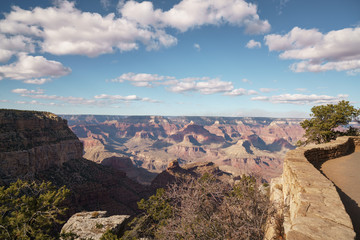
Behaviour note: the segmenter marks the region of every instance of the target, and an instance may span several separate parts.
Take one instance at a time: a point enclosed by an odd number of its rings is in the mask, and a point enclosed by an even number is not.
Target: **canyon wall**
[[[284,216],[284,231],[287,239],[355,239],[355,234],[351,220],[346,211],[338,193],[333,183],[322,174],[317,168],[322,163],[327,160],[340,157],[348,154],[354,152],[355,148],[360,148],[360,137],[340,137],[335,141],[325,144],[302,147],[289,151],[284,160],[283,173],[281,177],[274,179],[271,184],[271,197],[272,201],[281,205],[282,212]]]
[[[51,113],[45,112],[22,111],[1,109],[0,112],[0,176],[4,181],[21,176],[31,176],[40,171],[47,169],[53,165],[60,166],[69,160],[82,158],[83,152],[83,146],[77,137],[67,126],[67,121]]]
[[[138,211],[136,202],[152,194],[152,190],[129,179],[124,172],[111,167],[98,164],[83,158],[83,145],[67,125],[67,121],[51,113],[45,112],[0,109],[0,185],[7,185],[19,178],[27,180],[49,181],[57,187],[65,185],[72,192],[65,204],[69,209],[69,216],[76,212],[101,210],[106,211],[110,214],[133,214]]]

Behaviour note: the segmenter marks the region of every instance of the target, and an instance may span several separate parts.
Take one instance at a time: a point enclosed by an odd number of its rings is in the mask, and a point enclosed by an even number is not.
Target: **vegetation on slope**
[[[270,203],[267,196],[261,192],[254,178],[245,176],[238,182],[232,185],[219,181],[210,174],[206,174],[199,179],[191,179],[178,183],[169,186],[168,190],[158,189],[156,194],[151,197],[147,200],[141,200],[138,204],[140,209],[144,210],[143,214],[132,221],[131,228],[122,236],[122,240],[145,238],[152,239],[245,239],[262,239],[264,235],[265,222],[271,211]]]
[[[59,216],[64,214],[66,209],[61,205],[70,191],[63,186],[59,189],[55,189],[50,182],[42,182],[40,185],[35,182],[28,182],[19,180],[11,184],[8,188],[0,187],[0,239],[57,239],[57,234],[54,230],[55,225],[63,223],[59,218]]]

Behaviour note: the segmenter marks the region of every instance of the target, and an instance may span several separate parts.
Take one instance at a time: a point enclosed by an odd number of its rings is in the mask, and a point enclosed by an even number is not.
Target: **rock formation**
[[[0,175],[3,181],[9,181],[19,176],[26,176],[31,177],[37,172],[48,168],[52,166],[60,166],[69,160],[82,158],[83,148],[82,144],[74,133],[67,127],[67,121],[60,118],[53,114],[45,112],[37,112],[10,110],[1,109],[0,112]]]
[[[122,169],[133,179],[142,183],[150,183],[154,176],[164,170],[172,159],[180,159],[182,163],[205,162],[211,161],[222,167],[237,168],[240,172],[248,174],[255,172],[261,175],[267,180],[280,175],[282,171],[282,160],[288,150],[293,149],[295,144],[303,136],[303,130],[299,124],[300,119],[287,119],[224,117],[171,117],[149,116],[89,116],[83,115],[75,116],[63,116],[68,119],[70,126],[84,144],[85,148],[85,157],[98,163],[113,157],[119,158],[126,157],[131,159],[134,168]],[[148,171],[135,172],[136,168]]]
[[[65,186],[71,190],[71,196],[66,204],[70,209],[69,214],[84,210],[105,210],[112,214],[134,214],[137,210],[136,202],[145,197],[151,195],[151,190],[129,179],[124,172],[108,166],[104,166],[82,158],[83,150],[83,145],[72,131],[67,127],[67,121],[51,113],[30,111],[8,110],[1,109],[0,114],[0,184],[5,185],[19,178],[31,180],[50,181],[57,186]]]

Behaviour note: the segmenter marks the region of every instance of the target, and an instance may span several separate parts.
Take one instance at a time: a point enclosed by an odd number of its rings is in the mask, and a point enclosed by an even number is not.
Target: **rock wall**
[[[44,170],[54,165],[59,166],[70,160],[82,158],[83,150],[83,145],[72,131],[67,127],[67,121],[51,113],[45,112],[40,112],[0,109],[0,177],[4,180],[20,176],[32,176],[37,172]]]
[[[353,152],[356,148],[360,148],[360,137],[340,137],[335,141],[325,144],[302,147],[288,152],[284,160],[283,175],[271,182],[271,200],[282,205],[282,212],[284,216],[284,231],[287,239],[293,240],[302,239],[355,239],[355,234],[350,217],[348,215],[333,183],[324,176],[315,166],[319,166],[323,162],[329,159],[336,158]]]

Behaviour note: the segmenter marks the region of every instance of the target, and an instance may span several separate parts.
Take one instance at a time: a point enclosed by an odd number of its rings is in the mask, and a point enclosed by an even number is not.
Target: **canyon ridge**
[[[68,120],[68,125],[84,144],[84,157],[94,162],[109,166],[126,172],[127,176],[143,184],[150,184],[157,174],[165,170],[173,160],[177,160],[181,165],[199,162],[214,162],[222,170],[234,175],[251,174],[260,176],[264,181],[268,181],[272,178],[278,176],[282,173],[282,167],[283,159],[287,151],[295,148],[296,142],[302,138],[304,132],[299,123],[304,119],[285,119],[245,117],[176,117],[154,116],[120,116],[98,115],[61,115],[61,117]]]

